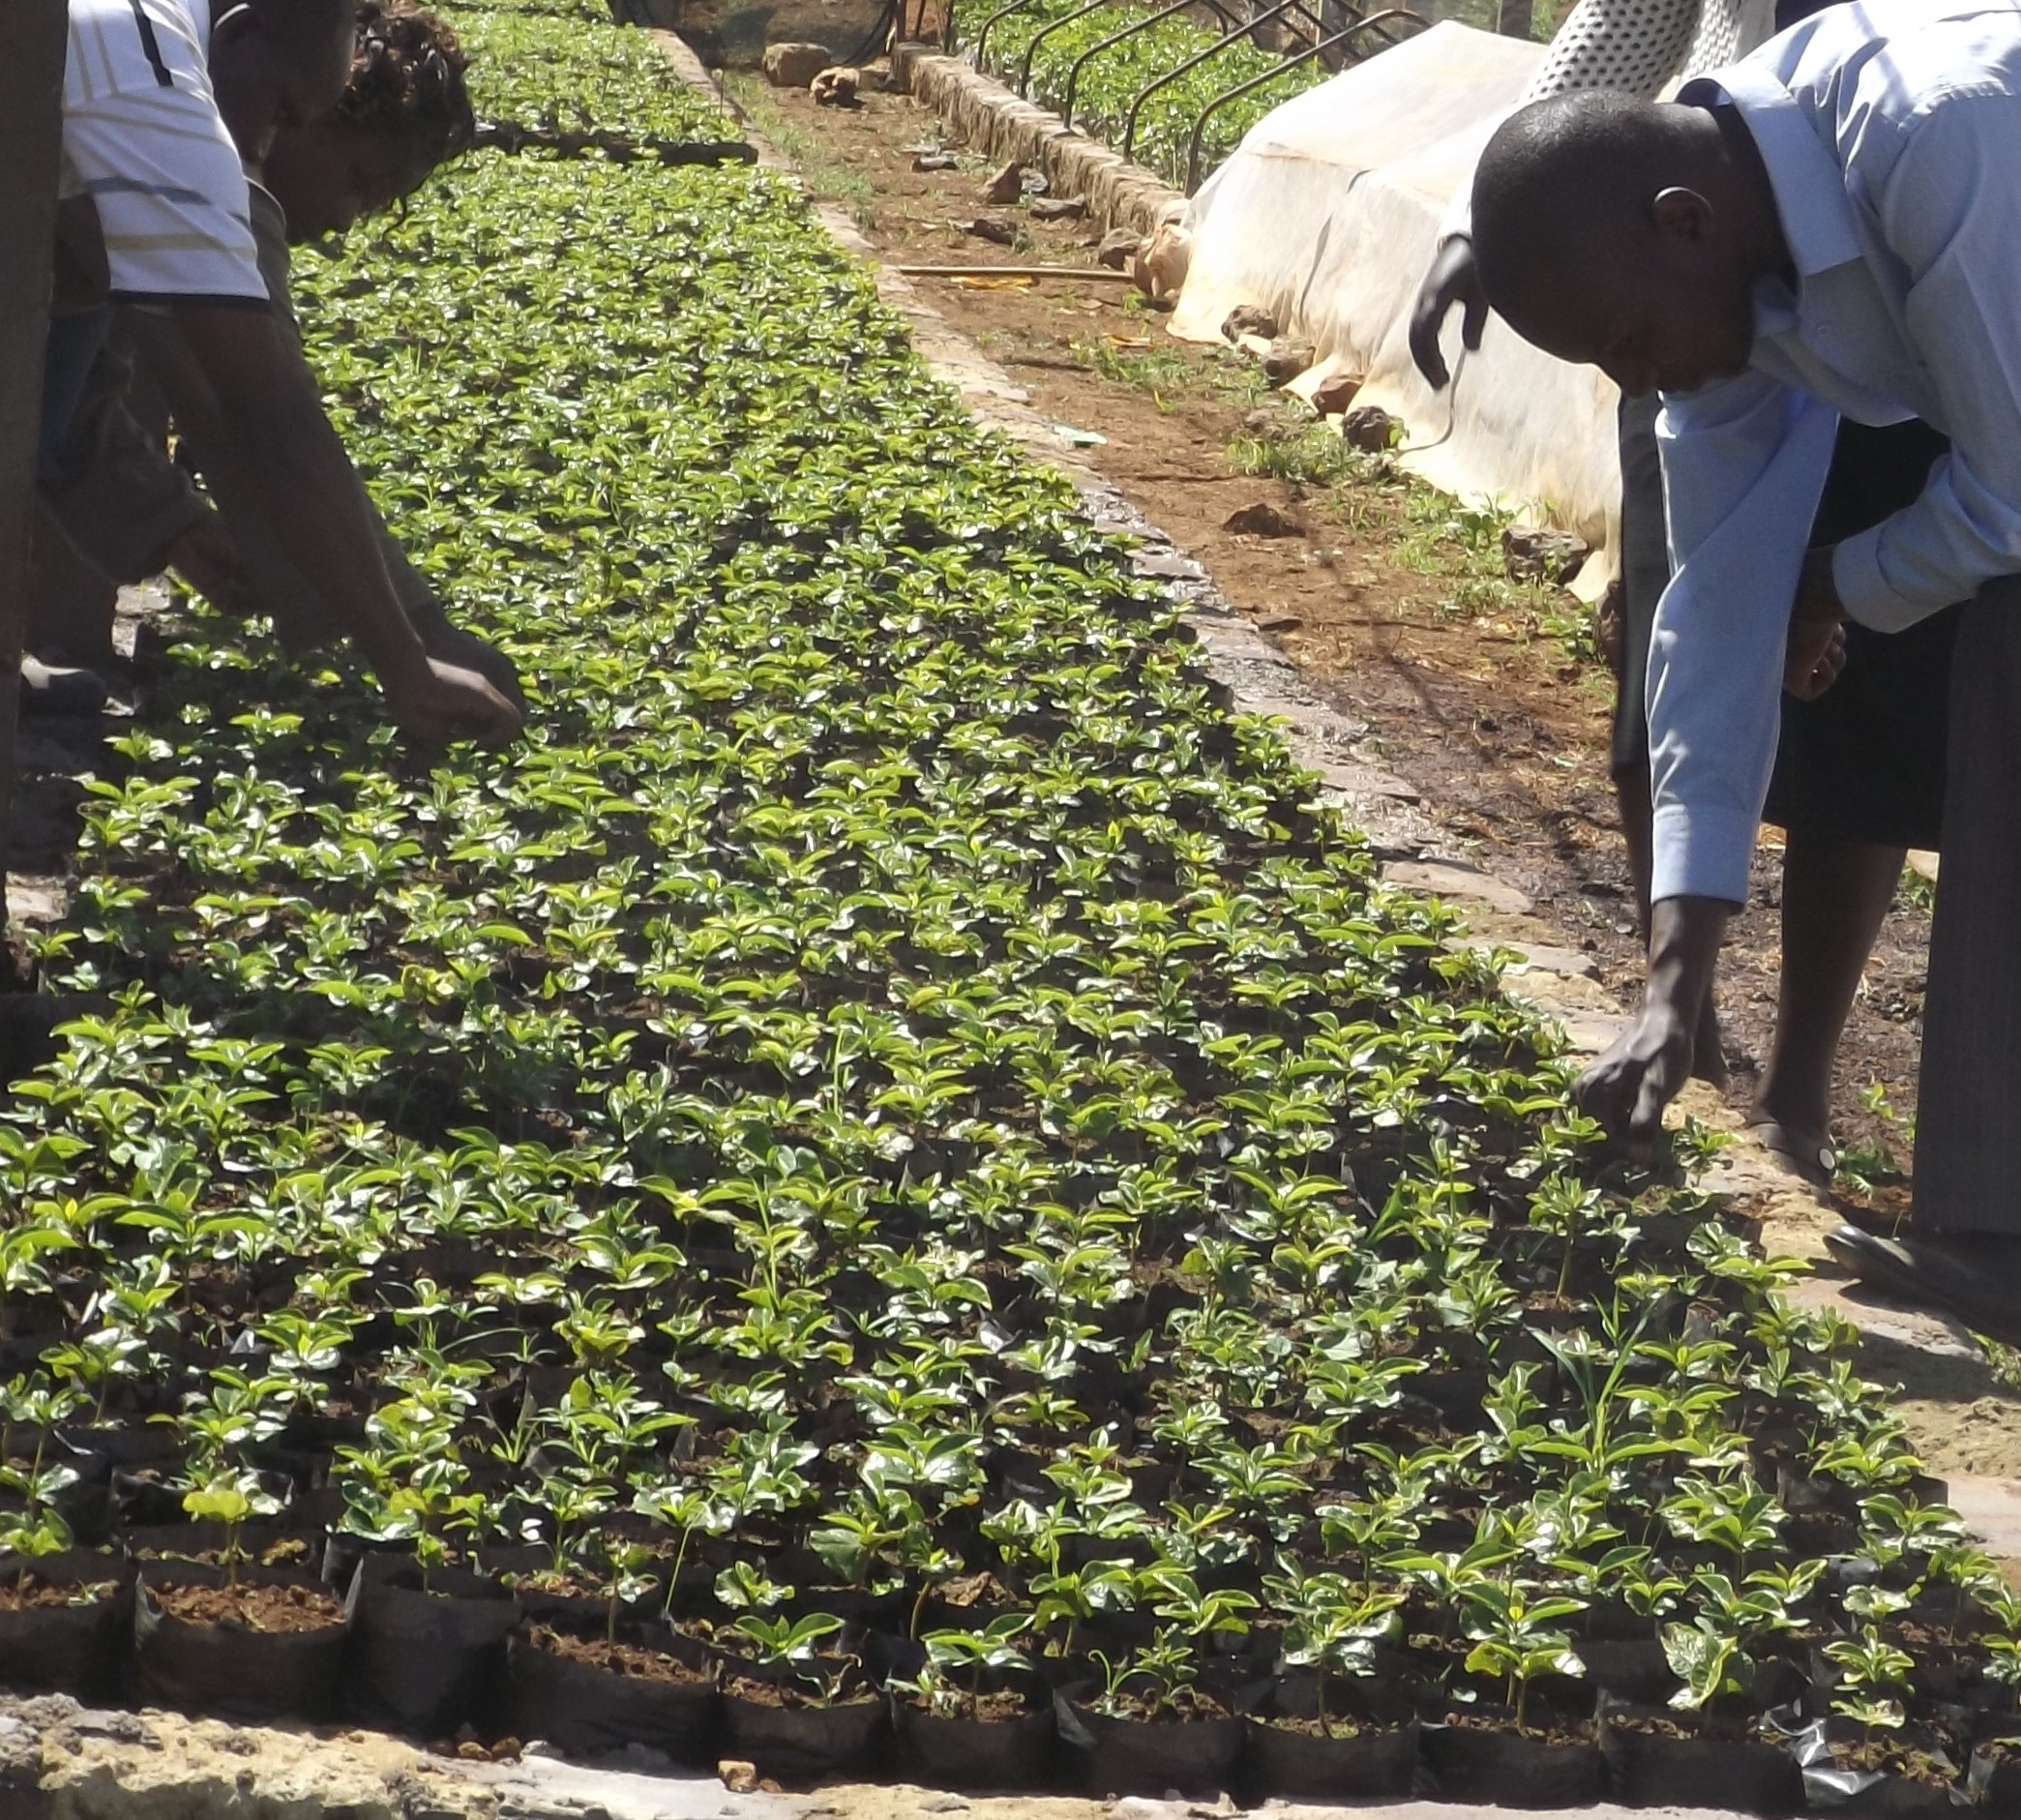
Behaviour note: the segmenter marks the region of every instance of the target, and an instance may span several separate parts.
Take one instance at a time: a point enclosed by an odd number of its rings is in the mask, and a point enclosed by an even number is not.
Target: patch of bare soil
[[[1273,397],[1246,356],[1175,343],[1128,286],[1101,281],[918,280],[930,301],[1026,389],[1040,412],[1107,439],[1080,452],[1210,571],[1227,597],[1294,656],[1340,708],[1368,724],[1371,746],[1418,790],[1458,845],[1530,895],[1626,1004],[1640,974],[1634,909],[1607,764],[1614,684],[1596,662],[1575,663],[1557,635],[1584,610],[1559,590],[1512,588],[1441,525],[1460,509],[1397,477],[1303,482],[1281,448],[1313,422],[1298,401]],[[1087,223],[1041,221],[1029,204],[984,201],[994,165],[948,143],[939,118],[903,95],[867,91],[855,109],[817,109],[806,95],[732,77],[732,93],[820,197],[846,209],[887,262],[914,264],[1093,266],[1098,236]],[[1905,902],[1884,928],[1840,1054],[1835,1096],[1838,1136],[1850,1147],[1905,1150],[1926,967],[1927,910]],[[1731,1102],[1743,1109],[1772,1031],[1779,963],[1780,839],[1769,831],[1756,859],[1755,901],[1731,933],[1719,996],[1735,1072]],[[1303,522],[1303,535],[1264,536],[1225,528],[1232,517],[1261,503]],[[1003,246],[968,230],[979,220],[1002,224],[1012,241]],[[952,169],[914,169],[935,149],[955,154]],[[1237,472],[1231,451],[1246,465],[1293,469],[1292,478]],[[1878,1085],[1895,1119],[1861,1103]]]
[[[332,1594],[318,1587],[303,1584],[217,1586],[165,1584],[149,1586],[150,1595],[166,1614],[190,1625],[234,1624],[250,1630],[268,1634],[312,1632],[343,1625],[344,1607]]]

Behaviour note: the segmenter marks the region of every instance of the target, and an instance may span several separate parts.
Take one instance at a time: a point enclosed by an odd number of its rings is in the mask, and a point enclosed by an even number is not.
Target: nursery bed
[[[778,175],[550,156],[480,153],[382,231],[305,274],[305,319],[346,436],[408,546],[524,668],[536,730],[514,755],[403,759],[346,666],[306,675],[201,615],[151,655],[147,708],[95,785],[74,916],[41,943],[45,981],[83,1010],[0,1125],[4,1515],[12,1545],[75,1600],[0,1612],[4,1673],[223,1710],[352,1715],[429,1738],[547,1735],[698,1764],[741,1756],[786,1781],[888,1771],[949,1784],[1583,1801],[1649,1777],[1649,1739],[1699,1745],[1778,1807],[1849,1775],[1867,1801],[1943,1800],[2013,1721],[2013,1606],[1909,1453],[1883,1395],[1851,1373],[1841,1328],[1780,1298],[1782,1272],[1684,1179],[1701,1135],[1659,1176],[1604,1163],[1547,1030],[1501,997],[1440,909],[1388,890],[1264,724],[1218,708],[1167,602],[1076,515],[1070,492],[973,427]],[[657,71],[647,44],[546,1],[455,14],[494,72],[493,117],[716,141],[735,134]],[[259,1606],[316,1582],[342,1601],[339,1632],[259,1633]],[[201,1578],[205,1623],[171,1627],[150,1588]],[[70,1620],[60,1656],[24,1639],[54,1609]]]

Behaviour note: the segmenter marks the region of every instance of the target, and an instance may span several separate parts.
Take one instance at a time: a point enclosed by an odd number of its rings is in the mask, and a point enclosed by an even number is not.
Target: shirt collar
[[[1860,259],[1862,254],[1845,190],[1845,172],[1821,141],[1795,95],[1771,73],[1743,63],[1683,86],[1676,97],[1679,103],[1709,106],[1724,99],[1738,109],[1762,156],[1771,185],[1782,229],[1799,279]]]

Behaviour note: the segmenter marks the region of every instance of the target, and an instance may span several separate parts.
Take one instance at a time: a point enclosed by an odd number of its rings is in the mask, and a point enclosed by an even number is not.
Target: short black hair
[[[1534,305],[1613,253],[1625,253],[1630,228],[1674,170],[1678,139],[1674,111],[1619,91],[1598,89],[1553,97],[1519,108],[1491,136],[1476,168],[1472,191],[1472,242],[1483,286],[1495,308],[1519,326]]]
[[[477,125],[464,78],[469,60],[454,31],[440,19],[407,0],[364,0],[357,6],[357,45],[350,80],[334,112],[348,126],[395,134],[411,142],[417,161],[432,167],[470,148]]]

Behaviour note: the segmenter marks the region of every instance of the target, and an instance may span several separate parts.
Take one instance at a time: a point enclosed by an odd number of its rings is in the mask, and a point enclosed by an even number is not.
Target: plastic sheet
[[[1492,497],[1533,521],[1570,531],[1594,547],[1576,590],[1590,599],[1615,574],[1620,502],[1615,387],[1594,370],[1571,367],[1538,352],[1492,318],[1481,349],[1460,360],[1459,313],[1447,322],[1446,348],[1457,376],[1446,394],[1433,394],[1416,373],[1408,349],[1409,312],[1454,196],[1470,184],[1480,145],[1531,79],[1544,47],[1445,22],[1289,102],[1263,120],[1194,198],[1185,224],[1192,244],[1187,276],[1170,328],[1184,340],[1216,341],[1229,311],[1245,302],[1268,309],[1284,332],[1313,342],[1320,357],[1292,388],[1305,396],[1343,372],[1366,376],[1356,403],[1377,405],[1405,423],[1404,464],[1461,498]]]

